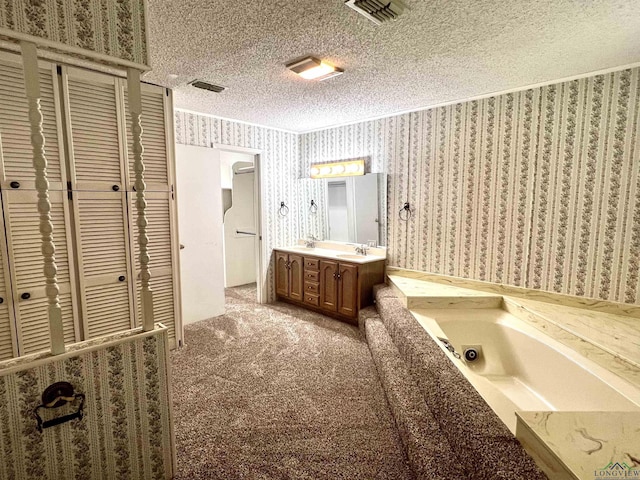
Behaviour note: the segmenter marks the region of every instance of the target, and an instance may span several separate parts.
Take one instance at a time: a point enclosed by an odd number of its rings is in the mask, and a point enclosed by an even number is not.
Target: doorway
[[[223,225],[224,284],[226,289],[256,283],[256,302],[264,303],[263,295],[264,287],[262,273],[262,259],[260,185],[260,171],[259,167],[260,151],[223,145],[215,145],[221,171],[221,186]]]

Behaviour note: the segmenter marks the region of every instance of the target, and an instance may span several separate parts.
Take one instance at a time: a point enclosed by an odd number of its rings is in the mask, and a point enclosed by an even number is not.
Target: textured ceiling
[[[518,1],[474,0],[404,0],[409,9],[395,22],[377,26],[344,5],[342,0],[148,0],[149,30],[152,69],[143,79],[175,89],[175,107],[295,131],[304,131],[406,111],[632,63],[640,62],[640,0],[522,0]],[[315,55],[343,68],[346,74],[321,82],[307,82],[287,70],[285,64],[306,55]],[[186,84],[196,78],[228,87],[221,95],[197,89]]]

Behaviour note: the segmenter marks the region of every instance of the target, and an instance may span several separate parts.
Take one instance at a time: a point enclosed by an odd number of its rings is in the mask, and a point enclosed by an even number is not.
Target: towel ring
[[[401,208],[399,212],[399,216],[400,220],[406,222],[410,219],[412,214],[410,204],[409,202],[405,202],[403,208]]]
[[[317,213],[318,209],[318,207],[314,200],[312,199],[310,202],[309,213],[313,214]]]
[[[288,215],[289,211],[289,207],[286,206],[285,202],[281,201],[280,204],[280,208],[278,212],[280,216],[284,217],[284,216]]]

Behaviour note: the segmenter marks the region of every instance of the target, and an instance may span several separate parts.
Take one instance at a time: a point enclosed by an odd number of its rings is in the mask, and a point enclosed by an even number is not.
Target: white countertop
[[[533,435],[546,446],[550,453],[560,459],[565,468],[576,478],[582,480],[589,480],[610,478],[640,478],[640,473],[637,469],[637,460],[640,456],[640,412],[515,412],[521,422],[528,427]]]
[[[366,255],[357,255],[353,246],[345,245],[331,244],[331,248],[326,248],[324,242],[322,245],[311,248],[306,247],[303,245],[294,245],[282,247],[275,247],[274,250],[329,259],[336,261],[340,261],[361,264],[363,264],[386,260],[386,256],[379,253],[384,249],[376,248],[371,248],[373,252]]]

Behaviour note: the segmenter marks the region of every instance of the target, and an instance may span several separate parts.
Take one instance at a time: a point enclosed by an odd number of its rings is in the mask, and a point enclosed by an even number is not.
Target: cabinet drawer
[[[310,293],[319,293],[319,283],[317,282],[313,282],[305,281],[304,286],[304,288],[305,294]]]
[[[319,280],[319,271],[315,271],[305,270],[304,275],[304,277],[305,281],[309,281],[316,282]]]
[[[315,306],[319,306],[320,303],[318,294],[304,292],[304,302]]]
[[[318,271],[319,269],[319,259],[313,258],[309,258],[305,257],[304,262],[304,269],[307,270]]]

